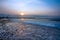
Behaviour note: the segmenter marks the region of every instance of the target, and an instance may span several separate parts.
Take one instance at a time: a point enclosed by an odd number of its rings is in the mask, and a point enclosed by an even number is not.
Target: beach
[[[18,22],[12,21],[5,21],[7,22],[4,21],[2,22],[0,22],[0,39],[3,40],[60,40],[60,29],[56,28],[48,27],[38,25],[32,24],[28,24],[22,21]]]

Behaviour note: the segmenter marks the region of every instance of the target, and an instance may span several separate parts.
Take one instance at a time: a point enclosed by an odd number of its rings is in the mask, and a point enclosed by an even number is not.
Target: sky
[[[7,13],[10,12],[14,12],[16,14],[18,14],[22,12],[23,12],[27,15],[60,15],[60,10],[59,12],[60,8],[60,0],[0,0],[0,6],[1,4],[0,8],[0,12],[4,12],[7,11]],[[9,11],[8,12],[8,10],[9,10]],[[17,12],[18,12],[18,13],[17,13]]]

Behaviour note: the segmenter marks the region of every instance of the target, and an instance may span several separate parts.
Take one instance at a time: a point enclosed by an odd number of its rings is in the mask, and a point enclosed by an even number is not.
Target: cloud
[[[9,4],[11,3],[11,6],[13,4],[17,6],[20,5],[20,7],[23,7],[31,3],[36,4],[46,4],[44,2],[36,0],[5,0],[8,5]],[[4,1],[4,0],[3,0],[3,1]]]

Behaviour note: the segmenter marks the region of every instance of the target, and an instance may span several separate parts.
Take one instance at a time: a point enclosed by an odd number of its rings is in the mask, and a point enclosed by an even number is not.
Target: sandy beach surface
[[[21,22],[6,22],[8,23],[4,22],[6,23],[2,22],[4,23],[0,23],[0,40],[60,40],[60,29],[47,27],[34,25],[30,24],[28,24]]]

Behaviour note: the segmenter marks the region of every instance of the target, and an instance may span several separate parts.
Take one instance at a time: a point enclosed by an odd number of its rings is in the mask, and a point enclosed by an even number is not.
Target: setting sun
[[[23,12],[19,14],[23,16],[25,14]]]

